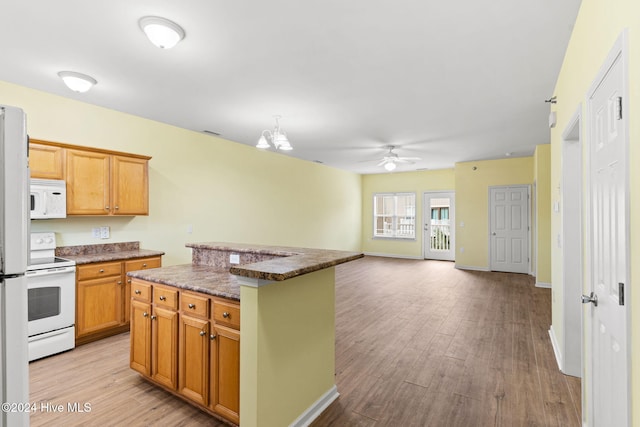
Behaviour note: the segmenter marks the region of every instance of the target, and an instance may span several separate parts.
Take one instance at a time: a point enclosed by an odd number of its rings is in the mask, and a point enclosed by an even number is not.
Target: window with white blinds
[[[373,198],[374,208],[373,229],[374,237],[383,238],[410,239],[415,239],[415,222],[416,198],[415,193],[376,193]]]

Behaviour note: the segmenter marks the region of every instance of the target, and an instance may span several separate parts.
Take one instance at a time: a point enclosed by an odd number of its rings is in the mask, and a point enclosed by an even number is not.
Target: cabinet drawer
[[[121,275],[122,271],[122,262],[112,262],[110,263],[99,263],[93,264],[81,265],[77,267],[77,277],[79,281],[89,279],[94,279],[108,276],[117,275]]]
[[[158,286],[153,286],[152,295],[153,293],[153,304],[160,306],[166,307],[174,310],[178,310],[178,293],[177,289],[173,288]]]
[[[150,258],[131,260],[125,262],[125,269],[127,272],[131,271],[142,270],[152,268],[156,268],[161,267],[161,257],[155,257],[154,258]]]
[[[194,316],[201,317],[205,319],[209,319],[209,299],[205,297],[198,295],[191,294],[186,292],[181,293],[180,303],[181,311],[186,314]]]
[[[240,329],[240,308],[238,304],[231,303],[218,300],[213,300],[213,310],[214,314],[213,318],[215,323],[219,324],[226,325],[235,329]]]
[[[131,297],[137,300],[147,302],[151,302],[151,284],[144,282],[134,278],[131,281]]]

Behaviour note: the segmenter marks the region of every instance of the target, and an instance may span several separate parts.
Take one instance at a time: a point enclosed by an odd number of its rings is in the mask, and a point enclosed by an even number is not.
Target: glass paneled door
[[[424,259],[448,260],[453,261],[455,258],[455,194],[452,192],[429,192],[424,194],[423,225],[424,223],[423,231]]]

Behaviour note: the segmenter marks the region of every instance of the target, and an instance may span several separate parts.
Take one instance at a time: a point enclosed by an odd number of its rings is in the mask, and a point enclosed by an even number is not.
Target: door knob
[[[493,232],[492,235],[495,236],[496,236],[496,232]]]
[[[581,298],[581,302],[584,304],[593,303],[596,308],[598,304],[598,299],[596,294],[593,292],[591,292],[589,296],[585,295],[582,295]]]

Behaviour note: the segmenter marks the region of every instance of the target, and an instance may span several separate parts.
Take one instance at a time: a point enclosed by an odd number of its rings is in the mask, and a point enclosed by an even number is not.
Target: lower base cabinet
[[[211,352],[213,356],[211,358],[211,387],[212,391],[211,408],[218,413],[222,414],[232,422],[239,423],[239,382],[240,348],[240,335],[238,331],[222,326],[216,326],[214,330],[215,339],[211,340]]]
[[[129,330],[129,317],[131,312],[129,292],[130,282],[126,276],[129,271],[161,267],[161,256],[156,256],[124,261],[103,262],[79,265],[76,271],[76,345],[84,344]]]
[[[199,406],[204,410],[239,425],[239,360],[240,356],[239,303],[233,301],[137,279],[131,279],[131,311],[130,322],[131,340],[130,367],[158,385]]]
[[[209,368],[208,366],[210,357],[209,346],[209,321],[183,315],[180,320],[179,343],[179,392],[187,398],[206,407],[209,401]]]

